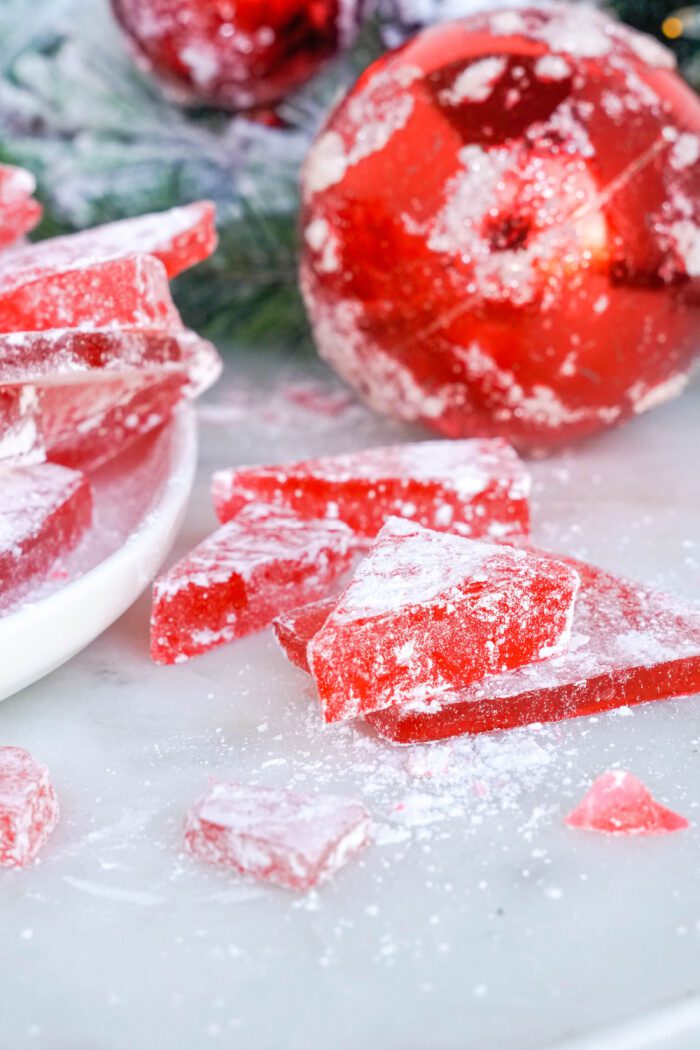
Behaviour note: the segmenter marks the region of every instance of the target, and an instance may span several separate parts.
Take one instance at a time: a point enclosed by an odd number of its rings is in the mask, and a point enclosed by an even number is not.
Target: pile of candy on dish
[[[221,364],[215,347],[185,328],[171,297],[168,280],[212,254],[216,245],[213,205],[203,202],[32,244],[22,240],[42,216],[39,204],[33,199],[34,177],[20,169],[0,167],[0,483],[5,494],[0,511],[0,614],[23,598],[34,581],[40,580],[77,545],[91,525],[90,474],[144,434],[166,423],[181,400],[197,396],[217,379]]]

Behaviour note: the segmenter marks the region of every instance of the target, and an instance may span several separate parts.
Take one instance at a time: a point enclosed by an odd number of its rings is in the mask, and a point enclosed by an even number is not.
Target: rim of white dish
[[[56,669],[96,638],[128,609],[150,583],[173,545],[183,517],[194,479],[197,457],[197,433],[195,411],[190,405],[181,405],[168,425],[170,432],[167,453],[173,467],[159,495],[125,543],[92,568],[36,602],[29,602],[0,619],[0,651],[14,654],[10,663],[15,670],[0,671],[0,700],[7,698]],[[82,605],[91,614],[81,617],[75,613]],[[41,644],[30,644],[41,638]]]

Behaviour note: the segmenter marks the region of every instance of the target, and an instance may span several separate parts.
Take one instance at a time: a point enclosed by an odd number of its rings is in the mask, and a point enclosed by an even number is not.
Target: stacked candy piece
[[[38,222],[40,208],[32,199],[33,180],[25,171],[0,168],[0,295],[0,473],[5,495],[0,512],[0,609],[14,602],[35,578],[44,576],[52,564],[74,546],[90,524],[90,487],[84,476],[114,457],[139,436],[165,423],[178,403],[205,390],[217,378],[221,364],[214,347],[185,328],[170,295],[168,279],[212,254],[216,243],[213,206],[204,202],[30,245],[16,240]]]
[[[290,464],[220,471],[213,479],[213,497],[222,527],[156,583],[152,622],[152,654],[159,663],[174,663],[270,624],[290,660],[314,677],[325,722],[364,718],[384,737],[406,743],[571,717],[629,704],[687,694],[700,690],[700,609],[585,564],[529,546],[528,474],[513,449],[498,439],[409,444]]]

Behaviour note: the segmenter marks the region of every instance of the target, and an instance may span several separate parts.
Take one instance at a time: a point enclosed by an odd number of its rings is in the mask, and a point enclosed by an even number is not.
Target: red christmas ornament
[[[425,31],[369,68],[334,112],[312,148],[304,169],[302,286],[320,353],[379,411],[406,420],[419,420],[452,437],[497,433],[522,446],[548,447],[601,430],[671,397],[683,387],[697,344],[700,291],[700,101],[674,72],[672,56],[657,43],[586,7],[558,5],[549,8],[486,13]]]
[[[141,64],[174,90],[182,101],[209,104],[237,111],[275,103],[313,77],[324,63],[352,41],[358,25],[364,0],[111,0],[115,14],[124,29]]]

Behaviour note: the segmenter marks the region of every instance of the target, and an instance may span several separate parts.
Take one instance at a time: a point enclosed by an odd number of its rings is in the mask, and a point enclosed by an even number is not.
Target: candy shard
[[[36,579],[45,576],[57,560],[75,547],[91,523],[92,501],[90,486],[83,475],[53,464],[41,464],[30,466],[0,466],[0,487],[3,495],[0,510],[0,609],[19,598]]]
[[[0,461],[22,457],[24,461],[45,459],[84,470],[94,470],[144,433],[165,422],[182,397],[195,397],[218,378],[222,361],[213,346],[190,331],[168,333],[160,331],[107,329],[88,331],[71,329],[0,334]]]
[[[287,790],[273,789],[226,782],[215,782],[188,813],[185,832],[185,846],[191,854],[212,864],[223,864],[247,875],[291,889],[306,890],[329,878],[368,843],[369,816],[360,802],[332,795],[309,795]]]
[[[492,673],[528,664],[563,651],[568,643],[579,577],[570,566],[510,547],[485,544],[425,529],[404,519],[390,518],[321,630],[308,645],[308,662],[317,684],[325,721],[344,720],[386,708],[440,697]]]
[[[189,330],[167,332],[157,329],[123,329],[107,328],[90,330],[67,329],[6,333],[0,333],[0,384],[34,381],[42,377],[55,383],[98,370],[112,373],[148,369],[174,369],[186,372],[188,379],[188,392],[192,397],[200,394],[215,382],[221,371],[221,360],[213,345]]]
[[[0,459],[14,459],[19,448],[24,462],[46,459],[65,466],[86,471],[94,470],[119,453],[137,438],[167,421],[176,405],[183,399],[188,379],[184,372],[165,370],[133,370],[123,376],[113,371],[79,375],[70,381],[59,379],[53,383],[47,379],[33,383],[0,385],[0,427],[10,426],[11,441],[0,441]]]
[[[249,501],[262,501],[294,510],[303,516],[337,518],[345,522],[360,536],[374,538],[389,516],[405,517],[433,529],[449,531],[476,538],[504,539],[528,536],[530,477],[514,450],[503,441],[477,439],[452,442],[434,441],[367,449],[359,452],[287,464],[220,471],[214,475],[212,486],[215,509],[221,521],[231,520]]]
[[[381,735],[398,742],[407,743],[441,739],[464,733],[477,733],[592,714],[627,705],[687,695],[700,691],[700,608],[573,559],[564,559],[582,578],[575,606],[569,649],[558,657],[498,675],[491,675],[465,689],[443,696],[368,715],[368,720]]]
[[[29,245],[7,252],[0,261],[0,290],[12,281],[13,272],[33,274],[35,279],[68,271],[79,270],[112,260],[140,254],[157,257],[164,266],[168,277],[173,277],[211,255],[216,248],[215,207],[211,202],[202,201],[160,213],[153,213],[119,221]]]
[[[111,327],[182,330],[182,322],[172,300],[166,271],[158,259],[144,255],[66,266],[60,269],[8,266],[5,256],[20,253],[5,253],[0,258],[0,332],[17,332],[72,328],[95,329]]]
[[[597,778],[576,808],[564,818],[565,823],[571,827],[611,834],[640,835],[660,833],[683,829],[689,826],[687,819],[657,803],[644,784],[629,772],[615,770],[606,772]]]
[[[22,747],[0,746],[0,867],[23,867],[33,862],[55,828],[59,817],[59,808],[56,794],[50,782],[48,769],[39,763]]]
[[[250,506],[234,520],[219,529],[155,582],[151,626],[151,655],[156,662],[169,664],[179,662],[226,642],[261,629],[283,611],[325,595],[332,582],[348,568],[354,548],[352,532],[341,522],[302,520],[290,513],[261,506]]]
[[[308,643],[321,629],[338,602],[338,597],[330,597],[290,610],[273,619],[272,627],[278,643],[289,660],[301,669],[310,674],[307,651]]]
[[[0,165],[0,248],[4,248],[35,227],[42,216],[42,208],[32,197],[35,187],[35,178],[26,170],[11,166]]]

